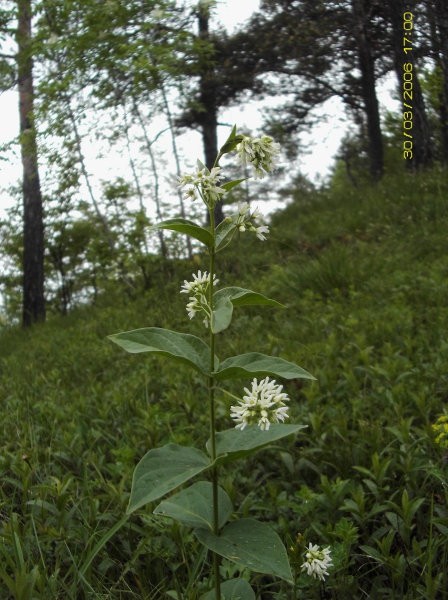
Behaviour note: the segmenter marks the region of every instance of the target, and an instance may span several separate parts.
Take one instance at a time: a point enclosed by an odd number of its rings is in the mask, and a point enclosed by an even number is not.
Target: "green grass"
[[[251,577],[260,598],[306,598],[435,599],[447,597],[448,565],[447,454],[434,444],[431,424],[444,412],[448,395],[448,243],[448,186],[445,174],[436,171],[423,175],[388,176],[377,188],[349,189],[342,186],[299,198],[273,218],[270,240],[262,244],[245,235],[221,259],[221,281],[255,289],[288,305],[286,311],[240,309],[229,331],[218,338],[217,354],[221,356],[256,350],[295,361],[318,377],[316,384],[287,383],[293,419],[309,426],[294,440],[283,442],[281,453],[266,450],[222,475],[222,482],[242,517],[254,514],[273,523],[290,550],[292,561],[300,568],[304,541],[332,546],[335,565],[324,589],[305,576],[300,577],[296,597],[288,587],[259,574]],[[188,320],[178,286],[198,266],[186,263],[177,264],[140,298],[106,301],[95,307],[82,307],[65,318],[55,318],[29,332],[11,329],[0,335],[0,364],[2,420],[0,427],[0,595],[1,599],[70,598],[164,598],[167,589],[176,589],[188,600],[207,590],[208,563],[193,564],[201,548],[187,529],[152,517],[150,506],[123,522],[134,465],[148,449],[171,441],[202,446],[207,438],[208,418],[203,408],[205,396],[202,379],[165,361],[122,353],[105,339],[109,333],[146,326],[158,326],[201,334],[200,325]],[[219,427],[229,427],[228,401],[223,398],[218,411]],[[223,568],[230,577],[238,567],[224,561]]]

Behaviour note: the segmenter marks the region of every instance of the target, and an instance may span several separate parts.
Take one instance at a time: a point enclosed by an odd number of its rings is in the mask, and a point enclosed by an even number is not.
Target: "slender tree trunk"
[[[444,164],[448,166],[448,92],[447,95],[441,93],[439,97],[439,119],[440,125],[441,147],[441,159]]]
[[[374,61],[367,26],[367,17],[363,3],[363,0],[352,0],[352,9],[355,22],[355,32],[357,47],[359,68],[361,72],[361,87],[367,123],[368,141],[368,151],[370,166],[370,171],[372,178],[376,181],[382,177],[384,166],[384,158],[378,99],[376,95]]]
[[[206,58],[200,75],[200,102],[203,109],[201,124],[203,142],[205,159],[205,163],[208,169],[212,168],[218,152],[217,130],[218,126],[218,111],[216,99],[216,84],[214,70],[213,66],[208,62],[209,58]],[[203,41],[210,41],[209,28],[209,8],[205,6],[199,8],[198,16],[199,36]],[[222,202],[218,202],[215,207],[214,211],[216,224],[219,224],[224,218]],[[209,214],[206,219],[209,220]]]
[[[414,159],[412,163],[416,168],[427,167],[431,165],[433,160],[432,141],[431,130],[426,110],[424,98],[416,69],[414,64],[413,97],[413,109],[414,113],[413,128],[414,147],[413,148]]]
[[[152,143],[147,132],[145,123],[135,99],[133,99],[133,111],[140,124],[151,164],[154,180],[154,199],[156,211],[156,215],[159,222],[163,220],[161,203],[160,199],[159,188],[160,187],[158,170],[152,147]],[[166,258],[168,253],[162,230],[158,230],[158,234],[160,245],[161,257]]]
[[[161,92],[169,127],[173,152],[173,156],[175,160],[176,170],[176,174],[179,178],[181,175],[181,171],[179,155],[177,146],[173,120],[166,92],[163,81],[160,81],[159,87]],[[185,208],[183,198],[182,191],[177,187],[178,200],[179,198],[180,213],[182,218],[186,218]],[[186,236],[186,241],[188,256],[190,260],[193,255],[191,241],[189,236]]]
[[[34,96],[31,27],[31,0],[17,0],[18,14],[17,39],[18,49],[17,57],[20,124],[20,141],[23,170],[23,305],[22,323],[24,327],[30,326],[34,323],[45,320],[46,314],[44,292],[44,238],[43,205],[39,178],[36,133],[34,118]]]
[[[71,299],[70,286],[68,281],[64,264],[64,248],[60,244],[51,249],[50,250],[50,258],[57,273],[59,274],[61,282],[59,309],[60,313],[65,317],[68,313],[68,309]]]
[[[145,207],[144,202],[143,194],[135,163],[132,154],[131,146],[131,142],[129,132],[130,126],[128,122],[126,107],[124,100],[122,104],[126,142],[127,147],[130,166],[133,176],[134,182],[139,200],[140,211],[142,215],[146,218],[147,216]],[[149,250],[145,231],[144,233],[143,241],[145,253],[147,255],[149,254]]]
[[[393,43],[393,53],[394,67],[397,78],[400,98],[402,97],[403,91],[403,63],[408,62],[413,63],[413,87],[412,91],[413,123],[412,132],[414,144],[413,145],[413,160],[407,163],[411,168],[416,169],[430,165],[433,157],[432,146],[431,133],[423,95],[415,67],[412,52],[405,54],[403,50],[403,37],[405,33],[403,27],[403,6],[398,2],[391,2],[387,4],[392,27]]]
[[[63,93],[62,97],[65,103],[68,117],[72,126],[78,158],[80,168],[88,193],[96,214],[103,230],[111,253],[113,253],[115,249],[115,242],[106,217],[101,211],[99,204],[96,198],[91,184],[90,177],[88,172],[85,158],[82,147],[82,140],[75,114],[73,110],[70,97]],[[58,61],[58,68],[62,68]]]

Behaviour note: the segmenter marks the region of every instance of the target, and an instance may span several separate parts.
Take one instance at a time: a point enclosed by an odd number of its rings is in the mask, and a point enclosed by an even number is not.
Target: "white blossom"
[[[192,275],[193,281],[184,280],[184,284],[183,284],[181,289],[181,293],[195,293],[199,291],[204,294],[210,282],[210,276],[206,270],[202,273],[200,269],[197,273]],[[214,273],[213,280],[213,284],[216,285],[219,281]]]
[[[226,190],[218,185],[223,176],[220,175],[221,167],[214,167],[209,171],[205,166],[197,171],[194,175],[188,174],[179,177],[179,187],[187,187],[185,194],[186,198],[195,200],[199,194],[208,207],[212,208],[219,200],[222,195],[226,193]]]
[[[251,164],[255,172],[255,178],[262,178],[268,173],[272,171],[275,165],[275,161],[280,151],[280,145],[274,142],[270,136],[263,136],[260,138],[252,138],[248,136],[243,136],[243,138],[236,148],[240,162],[244,165]]]
[[[330,548],[328,547],[321,550],[318,545],[314,545],[310,542],[305,555],[306,560],[301,566],[302,570],[307,572],[308,575],[320,580],[323,581],[328,574],[328,568],[332,566],[332,560],[330,554]]]
[[[185,198],[193,201],[197,200],[198,196],[198,194],[197,190],[193,187],[192,188],[188,188],[185,192]]]
[[[190,295],[186,308],[189,318],[191,319],[198,313],[202,312],[205,316],[203,320],[205,326],[208,327],[211,316],[211,308],[208,301],[208,290],[210,283],[210,274],[206,271],[202,272],[199,270],[197,274],[193,274],[193,280],[189,281],[185,280],[181,288],[180,293],[185,293]],[[213,285],[216,285],[219,281],[214,274],[213,279]]]
[[[254,230],[258,239],[259,239],[262,241],[266,240],[266,237],[262,234],[266,233],[269,233],[269,228],[265,225],[260,225],[262,226],[254,227]]]
[[[277,384],[275,380],[271,380],[267,377],[259,382],[253,378],[251,390],[244,388],[246,395],[240,400],[238,405],[232,406],[230,416],[237,423],[235,428],[243,430],[246,426],[257,424],[261,430],[269,430],[271,423],[276,423],[283,422],[288,416],[287,412],[288,408],[285,404],[289,399],[288,395],[282,391],[283,386]]]
[[[251,213],[250,207],[248,203],[239,203],[238,208],[238,212],[230,217],[234,222],[240,232],[250,231],[255,233],[258,238],[263,242],[266,238],[265,234],[269,233],[269,229],[267,225],[263,223],[260,211],[256,207]]]

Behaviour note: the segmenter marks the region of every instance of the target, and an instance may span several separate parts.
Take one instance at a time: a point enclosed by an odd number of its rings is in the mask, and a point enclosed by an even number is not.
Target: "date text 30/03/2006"
[[[403,62],[403,69],[402,91],[403,101],[403,158],[409,160],[413,158],[413,138],[412,134],[413,122],[413,108],[412,104],[413,96],[413,62]],[[403,51],[406,56],[412,51],[412,36],[414,25],[414,16],[412,12],[407,11],[403,13]]]

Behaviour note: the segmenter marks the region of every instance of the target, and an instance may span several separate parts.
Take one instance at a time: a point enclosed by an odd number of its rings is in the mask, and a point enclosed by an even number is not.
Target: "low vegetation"
[[[260,599],[326,598],[435,600],[446,597],[448,586],[448,535],[447,449],[436,443],[433,425],[444,412],[447,398],[448,263],[447,259],[448,183],[442,173],[435,170],[426,174],[387,176],[375,187],[349,188],[341,183],[324,190],[292,193],[292,202],[272,218],[272,233],[263,245],[242,237],[223,258],[220,271],[238,276],[239,284],[273,296],[289,306],[287,312],[239,311],[229,333],[217,337],[224,354],[244,352],[249,348],[297,362],[318,378],[315,383],[286,383],[285,388],[291,398],[291,420],[308,426],[293,439],[282,442],[281,454],[267,450],[223,474],[221,482],[242,517],[254,514],[272,524],[285,542],[298,575],[305,545],[313,543],[331,547],[334,565],[325,584],[302,574],[295,588],[263,575],[250,579]],[[183,330],[187,317],[179,286],[193,271],[189,260],[155,266],[151,288],[135,298],[114,290],[95,303],[27,330],[4,329],[0,335],[0,398],[3,416],[0,431],[0,598],[23,600],[57,598],[158,599],[171,590],[186,600],[199,598],[206,589],[210,564],[195,560],[201,549],[197,540],[173,521],[167,529],[148,507],[126,519],[125,515],[134,464],[149,449],[169,442],[200,445],[207,436],[208,423],[201,380],[189,372],[154,358],[124,355],[105,339],[109,334],[146,325]],[[229,401],[222,397],[217,424],[227,429]],[[222,561],[223,575],[246,577],[233,562]],[[201,268],[201,256],[196,255],[194,269]]]

